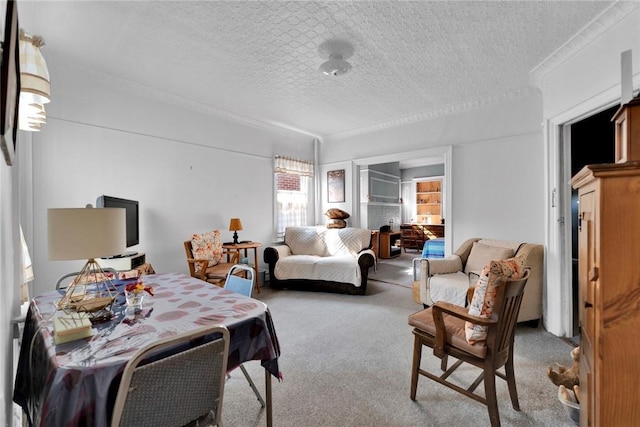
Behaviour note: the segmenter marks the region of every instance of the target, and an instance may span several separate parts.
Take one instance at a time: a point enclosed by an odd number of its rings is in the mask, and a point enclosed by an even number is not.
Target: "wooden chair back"
[[[190,275],[192,276],[206,281],[206,269],[208,265],[208,260],[196,260],[193,256],[192,244],[191,240],[184,241],[184,246],[188,264]],[[196,264],[201,266],[196,270]]]
[[[513,408],[520,411],[517,393],[513,361],[513,345],[518,315],[522,302],[526,283],[530,274],[528,267],[522,279],[513,280],[507,278],[498,288],[491,318],[487,319],[469,315],[466,308],[443,302],[437,302],[431,307],[409,317],[409,323],[414,325],[414,352],[412,368],[410,398],[415,401],[419,374],[448,387],[487,406],[492,427],[500,426],[495,384],[496,375],[507,381]],[[469,363],[483,370],[475,381],[466,389],[446,379],[463,363]],[[441,358],[441,369],[444,373],[439,376],[420,368],[423,345],[432,348],[435,356]],[[488,326],[486,341],[474,344],[468,344],[464,335],[464,321]],[[484,396],[473,392],[484,381]],[[447,368],[448,356],[458,359],[451,367]],[[504,374],[496,370],[504,366],[506,370]],[[435,334],[431,331],[434,326]]]
[[[239,262],[239,251],[227,251],[223,249],[223,256],[227,258],[227,262],[220,262],[213,267],[209,267],[209,260],[205,259],[197,259],[193,257],[192,242],[191,240],[186,240],[184,244],[185,251],[190,274],[191,276],[207,282],[212,283],[218,286],[223,286],[230,269]]]

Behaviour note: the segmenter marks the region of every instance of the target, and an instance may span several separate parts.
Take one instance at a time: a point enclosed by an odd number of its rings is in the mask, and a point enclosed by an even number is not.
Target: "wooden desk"
[[[430,239],[437,238],[441,238],[445,237],[445,224],[417,224],[424,229],[425,235]]]
[[[225,325],[231,334],[228,364],[228,372],[250,360],[260,360],[265,370],[267,426],[272,426],[272,408],[271,375],[281,378],[278,363],[280,348],[270,313],[264,302],[233,293],[184,274],[167,273],[142,276],[143,283],[154,287],[155,295],[146,297],[141,312],[133,313],[126,309],[123,287],[132,281],[115,281],[118,297],[112,309],[114,316],[112,320],[94,325],[92,339],[82,339],[58,345],[54,342],[52,317],[56,309],[53,303],[61,298],[64,291],[50,291],[32,299],[27,315],[19,360],[13,400],[21,406],[29,418],[30,424],[44,427],[67,426],[83,426],[108,427],[113,395],[119,383],[119,375],[136,350],[163,337],[189,331],[207,324],[218,323]]]
[[[223,249],[225,249],[229,252],[238,252],[239,259],[241,256],[241,251],[243,251],[244,257],[247,257],[247,253],[248,249],[253,249],[254,253],[254,262],[255,282],[255,286],[259,294],[260,292],[260,281],[259,272],[258,255],[257,248],[261,246],[261,243],[255,242],[247,242],[249,243],[227,244],[228,243],[223,244]],[[228,262],[231,254],[227,253],[227,262]]]

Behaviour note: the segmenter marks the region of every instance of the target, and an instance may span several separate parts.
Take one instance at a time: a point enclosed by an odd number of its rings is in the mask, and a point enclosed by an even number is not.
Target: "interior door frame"
[[[452,188],[452,182],[453,170],[452,163],[453,146],[444,146],[414,151],[355,159],[352,162],[352,176],[356,177],[360,177],[360,168],[369,165],[396,162],[400,162],[404,160],[408,160],[424,158],[441,158],[444,165],[443,186],[443,217],[447,219],[445,222],[445,254],[449,254],[453,251],[452,246],[453,223]],[[353,186],[354,204],[353,209],[357,216],[356,221],[359,225],[361,216],[360,211],[360,178],[352,180]]]
[[[547,200],[546,232],[546,279],[544,300],[546,305],[543,318],[545,329],[557,336],[572,337],[577,327],[573,322],[572,268],[571,199],[571,125],[577,122],[620,103],[620,87],[613,87],[608,90],[566,111],[548,119],[544,123],[545,147],[547,162],[546,186],[549,196]],[[550,317],[545,313],[559,313],[559,315]]]

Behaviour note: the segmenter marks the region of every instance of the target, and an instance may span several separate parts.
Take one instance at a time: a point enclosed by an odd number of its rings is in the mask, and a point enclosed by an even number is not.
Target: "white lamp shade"
[[[29,35],[21,30],[19,47],[20,57],[20,76],[21,82],[19,108],[19,129],[27,131],[39,131],[43,123],[46,123],[46,114],[44,110],[44,104],[50,102],[50,79],[48,69],[45,61],[40,49],[44,44],[42,37]]]
[[[124,208],[60,208],[48,210],[48,251],[50,260],[64,260],[87,259],[117,255],[126,252],[126,221]]]
[[[44,104],[50,102],[50,79],[47,65],[41,52],[40,48],[44,43],[43,39],[38,36],[31,36],[21,31],[19,48],[20,56],[21,90],[21,100],[26,97],[27,103],[35,103]]]

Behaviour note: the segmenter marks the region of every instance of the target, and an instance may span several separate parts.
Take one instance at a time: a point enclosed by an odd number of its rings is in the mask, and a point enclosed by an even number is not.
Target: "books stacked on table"
[[[87,314],[83,312],[64,312],[60,311],[54,318],[53,322],[54,336],[54,340],[56,344],[60,344],[92,336],[92,324]]]

